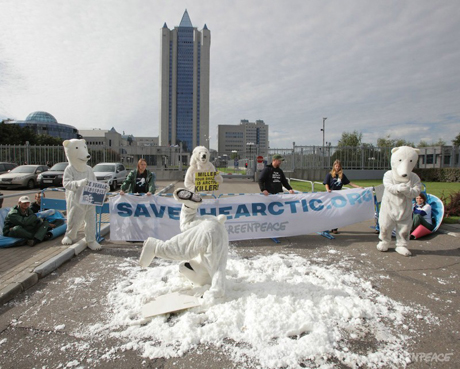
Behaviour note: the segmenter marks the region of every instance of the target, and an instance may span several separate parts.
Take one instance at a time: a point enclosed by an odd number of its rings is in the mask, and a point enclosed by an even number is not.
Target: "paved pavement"
[[[77,337],[67,332],[95,319],[98,313],[98,294],[105,293],[108,285],[118,278],[110,268],[96,278],[94,284],[86,291],[75,291],[75,297],[63,298],[66,292],[59,289],[66,279],[92,275],[100,262],[109,266],[129,257],[138,258],[142,244],[113,243],[108,240],[103,242],[103,251],[96,253],[75,244],[72,248],[61,246],[59,238],[38,245],[32,248],[25,246],[0,250],[0,355],[5,357],[0,361],[0,369],[23,367],[57,367],[63,361],[81,363],[79,367],[118,368],[150,367],[155,368],[232,368],[236,367],[223,352],[204,349],[181,358],[147,361],[136,353],[135,348],[117,353],[117,362],[98,360],[96,366],[91,365],[101,353],[110,351],[111,340],[89,344],[88,351],[83,354],[80,349],[69,349],[73,344],[76,348]],[[458,283],[460,274],[460,225],[443,225],[438,233],[409,243],[413,257],[406,258],[392,251],[381,253],[376,250],[377,238],[370,227],[373,222],[369,221],[343,228],[333,241],[315,234],[281,239],[279,245],[268,239],[243,241],[232,243],[240,256],[247,257],[277,253],[293,253],[309,259],[325,256],[326,262],[332,264],[346,258],[350,261],[352,270],[363,276],[368,276],[377,290],[389,297],[404,304],[422,306],[438,319],[436,324],[427,324],[423,316],[412,317],[412,328],[417,331],[418,337],[410,339],[411,352],[422,353],[454,354],[449,361],[420,360],[408,365],[412,368],[454,368],[460,361],[460,300]],[[219,193],[243,193],[258,192],[257,184],[248,180],[226,180]],[[50,350],[46,356],[30,356],[36,342],[40,339],[68,343],[69,351]],[[54,323],[57,314],[68,322],[63,330],[55,330]],[[35,316],[33,306],[42,307],[43,316]],[[372,342],[365,342],[363,346],[371,346]],[[9,350],[15,354],[4,356]],[[81,314],[83,307],[86,314]]]

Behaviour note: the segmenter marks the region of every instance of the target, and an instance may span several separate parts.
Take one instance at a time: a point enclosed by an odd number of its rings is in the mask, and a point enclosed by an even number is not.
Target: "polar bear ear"
[[[86,144],[86,140],[85,139],[81,139],[82,142]]]
[[[392,154],[396,152],[399,148],[400,147],[396,147],[392,149],[391,152]]]
[[[70,144],[70,140],[66,140],[63,142],[63,146],[66,147]]]
[[[414,148],[414,151],[418,154],[420,154],[420,150],[418,148]]]

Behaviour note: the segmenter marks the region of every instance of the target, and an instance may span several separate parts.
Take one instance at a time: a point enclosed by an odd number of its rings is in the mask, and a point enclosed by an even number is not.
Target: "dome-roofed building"
[[[47,112],[41,111],[37,111],[29,114],[24,121],[18,120],[14,120],[5,123],[10,124],[15,124],[21,127],[27,127],[33,130],[37,134],[45,134],[63,139],[68,139],[77,138],[78,132],[77,128],[73,126],[61,123],[59,123],[55,117]]]

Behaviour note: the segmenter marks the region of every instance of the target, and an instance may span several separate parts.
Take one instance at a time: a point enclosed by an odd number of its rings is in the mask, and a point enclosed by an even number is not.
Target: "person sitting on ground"
[[[130,172],[121,186],[120,195],[124,195],[126,193],[137,193],[139,194],[146,193],[148,197],[155,193],[155,174],[147,169],[147,163],[145,159],[142,158],[138,160],[137,169]]]
[[[34,213],[38,213],[41,209],[41,198],[46,196],[45,195],[45,194],[40,191],[35,194],[35,202],[32,203],[30,207],[31,209]]]
[[[21,238],[27,239],[27,245],[33,246],[42,241],[51,238],[52,234],[47,231],[57,226],[39,218],[30,208],[30,200],[28,196],[23,196],[18,199],[18,204],[11,209],[5,219],[3,231],[3,235],[8,237]]]
[[[433,230],[435,226],[432,221],[432,210],[430,205],[426,203],[427,199],[426,195],[424,193],[420,193],[416,198],[416,202],[415,202],[413,210],[413,222],[411,232],[415,230],[419,225],[423,225],[426,228],[431,231]]]

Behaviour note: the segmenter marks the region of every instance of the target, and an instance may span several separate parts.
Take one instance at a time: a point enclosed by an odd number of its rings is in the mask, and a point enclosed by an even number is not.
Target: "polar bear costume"
[[[184,184],[186,189],[192,192],[196,191],[195,190],[195,173],[200,172],[217,172],[213,164],[209,162],[210,154],[207,148],[203,146],[198,146],[194,148],[190,161],[190,166],[187,171],[185,177]],[[214,178],[216,182],[221,183],[223,182],[223,177],[218,173]]]
[[[181,233],[167,241],[163,241],[150,237],[145,241],[139,262],[140,266],[146,268],[156,256],[165,259],[182,261],[179,266],[180,272],[192,282],[202,286],[210,283],[211,287],[207,294],[212,297],[221,297],[225,295],[226,279],[226,268],[228,253],[228,233],[224,225],[226,219],[226,215],[196,217],[197,209],[201,204],[202,200],[199,195],[179,187],[174,193],[174,198],[183,204],[180,215],[180,225]]]
[[[90,158],[85,139],[71,139],[63,142],[65,153],[69,163],[64,172],[63,179],[63,185],[65,189],[67,213],[67,228],[65,236],[62,241],[63,245],[70,245],[77,239],[77,233],[84,221],[86,226],[84,230],[87,246],[93,250],[97,250],[101,249],[101,245],[96,241],[96,211],[95,206],[89,205],[81,205],[79,201],[82,191],[88,180],[93,181],[97,180],[91,167],[86,164]]]
[[[396,251],[405,256],[410,256],[411,254],[407,247],[407,243],[409,239],[412,222],[412,199],[419,195],[421,190],[421,182],[419,177],[412,172],[418,160],[418,156],[419,150],[406,146],[392,148],[391,165],[391,170],[385,173],[383,180],[385,190],[382,198],[381,209],[379,215],[380,232],[379,237],[381,241],[377,244],[377,249],[382,252],[387,251],[390,244],[392,231],[396,228]]]

